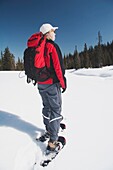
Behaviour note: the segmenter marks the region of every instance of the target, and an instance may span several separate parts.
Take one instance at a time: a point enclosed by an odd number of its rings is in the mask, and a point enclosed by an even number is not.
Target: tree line
[[[90,46],[88,49],[86,42],[84,45],[84,50],[78,53],[77,46],[75,46],[75,50],[73,54],[70,53],[66,55],[64,55],[63,59],[64,65],[66,69],[72,69],[89,68],[99,68],[103,66],[106,66],[113,65],[113,40],[111,43],[107,42],[107,44],[102,44],[102,37],[99,31],[98,34],[98,44],[93,47],[94,46]],[[0,65],[0,70],[8,70],[6,71],[13,70],[24,70],[24,68],[23,59],[20,59],[19,56],[17,61],[15,61],[15,57],[10,51],[8,47],[6,47],[4,53],[1,50]]]
[[[0,64],[0,71],[3,71],[1,70],[5,71],[6,69],[6,71],[15,70],[23,70],[24,69],[23,60],[18,57],[17,63],[15,60],[15,57],[10,51],[8,47],[6,47],[4,51],[4,54],[1,50]]]
[[[79,53],[77,49],[77,45],[75,48],[75,50],[73,54],[69,53],[68,55],[64,55],[64,64],[66,69],[72,69],[89,68],[99,68],[103,66],[106,66],[113,65],[113,40],[111,43],[107,42],[107,44],[102,44],[102,37],[99,31],[98,34],[98,44],[93,47],[94,46],[90,46],[88,49],[86,42],[84,45],[84,49],[83,51]]]

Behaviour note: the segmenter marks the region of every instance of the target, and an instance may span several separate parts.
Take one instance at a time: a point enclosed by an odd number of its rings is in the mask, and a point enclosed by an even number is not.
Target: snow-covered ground
[[[55,160],[46,167],[44,168],[47,170],[61,170],[59,169],[68,170],[113,170],[113,106],[112,102],[113,98],[113,66],[108,67],[104,67],[100,69],[90,69],[70,70],[66,71],[66,74],[68,85],[67,91],[62,95],[63,103],[62,113],[64,117],[64,121],[67,125],[67,129],[65,133],[67,141],[67,145],[65,147]],[[37,87],[26,83],[25,77],[20,79],[18,76],[20,72],[2,72],[1,70],[0,75],[0,170],[36,170],[45,169],[42,167],[40,167],[40,163],[42,156],[42,151],[45,147],[45,143],[37,144],[35,140],[36,136],[43,132],[44,127],[41,114],[42,104],[40,95],[38,93]],[[23,71],[20,76],[24,75]]]

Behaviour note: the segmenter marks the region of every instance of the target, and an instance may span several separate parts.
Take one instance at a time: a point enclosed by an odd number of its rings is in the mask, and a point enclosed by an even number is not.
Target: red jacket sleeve
[[[52,57],[54,69],[58,78],[60,82],[60,84],[62,88],[66,88],[65,85],[64,79],[61,67],[58,55],[55,47],[53,45],[52,52],[52,56],[51,54]]]

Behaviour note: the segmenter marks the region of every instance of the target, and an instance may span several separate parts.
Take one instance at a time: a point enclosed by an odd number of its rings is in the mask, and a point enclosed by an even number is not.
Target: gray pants
[[[60,123],[63,118],[61,115],[61,106],[62,102],[61,97],[61,91],[59,83],[55,83],[57,84],[47,85],[38,84],[38,86],[39,92],[42,98],[43,106],[42,115],[43,113],[43,121],[45,125],[46,129],[50,134],[50,140],[52,141],[56,141],[58,138],[58,134],[60,126]]]

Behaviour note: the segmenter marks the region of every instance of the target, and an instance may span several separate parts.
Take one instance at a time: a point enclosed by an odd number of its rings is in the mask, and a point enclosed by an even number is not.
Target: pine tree
[[[84,66],[85,68],[89,68],[90,66],[89,56],[87,46],[85,42],[84,49]]]
[[[9,48],[8,47],[6,48],[5,49],[2,59],[2,69],[5,70],[15,70],[15,58],[13,54],[11,54]]]
[[[112,40],[109,50],[109,54],[111,59],[111,63],[113,66],[113,41]]]
[[[0,57],[0,72],[2,69],[2,61]]]
[[[20,70],[19,71],[24,69],[23,61],[22,60],[21,61],[19,57],[18,60],[16,64],[16,70]]]
[[[104,58],[101,44],[102,41],[102,37],[99,30],[98,35],[98,44],[97,51],[98,63],[98,67],[102,67],[103,66]]]
[[[75,50],[73,58],[74,58],[74,68],[77,69],[81,68],[81,64],[79,54],[77,50],[77,46],[75,49]]]
[[[104,55],[103,60],[104,58],[103,66],[106,66],[107,64],[107,66],[112,64],[112,60],[109,52],[106,47],[104,51]]]
[[[83,52],[82,52],[79,54],[80,58],[81,68],[84,68],[84,59]]]
[[[63,62],[65,69],[67,68],[67,62],[65,54],[64,55]]]
[[[10,57],[11,63],[11,70],[15,70],[15,58],[13,54],[12,53]]]
[[[2,69],[2,59],[3,55],[2,51],[1,51],[0,64],[0,72]]]
[[[92,61],[94,61],[93,65],[94,63],[94,68],[98,68],[99,66],[99,62],[98,51],[98,47],[96,45],[94,48],[94,60]]]
[[[73,63],[73,56],[70,52],[66,59],[67,61],[67,69],[72,69],[74,64]]]
[[[89,54],[90,66],[92,69],[94,66],[94,50],[92,46],[90,46],[89,49]]]
[[[68,57],[69,59],[68,55],[65,55],[64,58],[64,62],[63,60],[65,68],[66,69],[68,69]]]

